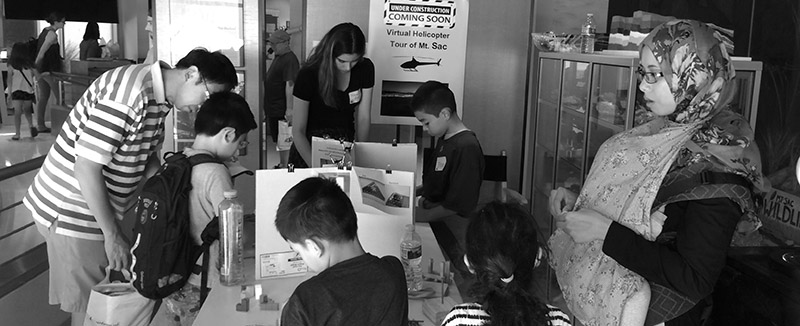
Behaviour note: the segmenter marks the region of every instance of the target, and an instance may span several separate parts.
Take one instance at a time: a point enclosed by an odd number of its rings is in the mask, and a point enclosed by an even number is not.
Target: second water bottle
[[[243,224],[243,208],[237,199],[237,190],[228,190],[223,193],[225,198],[219,205],[219,220],[220,240],[219,244],[220,250],[220,284],[227,286],[233,286],[242,284],[244,280],[243,251],[244,247],[242,242]]]
[[[423,286],[423,277],[421,268],[422,254],[422,244],[421,237],[416,232],[413,224],[408,224],[406,228],[405,232],[401,240],[401,261],[405,270],[407,289],[409,292],[422,290]]]

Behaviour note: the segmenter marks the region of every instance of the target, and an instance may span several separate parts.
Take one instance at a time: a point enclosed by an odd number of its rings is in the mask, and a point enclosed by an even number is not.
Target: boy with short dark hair
[[[423,187],[416,215],[416,222],[438,221],[448,216],[457,215],[465,218],[477,205],[480,187],[483,177],[484,162],[482,149],[475,134],[464,125],[457,113],[454,95],[447,85],[437,81],[428,81],[419,87],[412,98],[411,107],[415,116],[430,135],[438,138],[435,149],[423,171]]]
[[[446,84],[436,81],[427,81],[419,87],[413,96],[410,107],[415,116],[430,135],[438,138],[430,158],[423,170],[423,182],[415,214],[415,222],[430,222],[435,235],[443,250],[454,263],[456,268],[462,271],[466,270],[460,259],[464,252],[467,217],[477,206],[483,177],[484,161],[482,149],[475,133],[468,129],[458,116],[455,98],[453,93]]]
[[[315,177],[303,180],[288,191],[279,204],[275,225],[281,235],[302,258],[310,270],[319,274],[299,285],[283,308],[280,325],[407,325],[408,307],[405,274],[401,262],[396,257],[390,256],[379,258],[364,252],[357,235],[357,217],[350,200],[341,188],[331,180]]]
[[[184,154],[190,157],[199,154],[208,154],[222,162],[229,160],[235,155],[242,144],[246,144],[248,132],[258,127],[254,116],[244,98],[232,92],[224,92],[211,95],[198,111],[194,126],[196,136],[192,146],[184,149]],[[232,177],[224,164],[198,164],[192,168],[189,215],[190,219],[190,233],[195,244],[202,244],[201,233],[218,211],[218,207],[224,198],[223,193],[233,188]],[[201,274],[192,274],[183,288],[163,299],[161,309],[151,325],[192,325],[201,307],[200,296]],[[218,241],[214,241],[209,251],[213,255],[209,256],[208,287],[213,288],[219,281],[218,256]],[[202,266],[203,256],[197,260],[197,265]]]

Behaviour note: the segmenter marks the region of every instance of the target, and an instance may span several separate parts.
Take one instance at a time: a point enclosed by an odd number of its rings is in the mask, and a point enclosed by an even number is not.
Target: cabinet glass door
[[[730,105],[731,110],[742,115],[749,121],[751,113],[751,107],[755,76],[755,71],[745,71],[737,70],[733,81],[736,85],[736,93]]]
[[[590,63],[564,60],[562,74],[562,90],[560,108],[561,117],[558,132],[558,144],[556,168],[556,187],[562,186],[578,193],[582,184],[585,149],[584,140],[586,136],[586,116],[588,104],[588,89],[590,82]]]
[[[613,135],[625,130],[627,115],[628,98],[632,92],[630,89],[631,67],[594,64],[592,80],[593,90],[590,107],[588,128],[587,167],[585,173],[587,174],[597,152],[602,143]]]
[[[540,62],[540,69],[538,85],[538,96],[536,126],[536,136],[534,145],[533,182],[533,214],[542,230],[542,234],[550,234],[553,227],[547,205],[549,194],[553,186],[555,160],[557,147],[556,133],[553,127],[557,125],[558,121],[560,90],[560,80],[561,60],[551,59],[542,58]]]

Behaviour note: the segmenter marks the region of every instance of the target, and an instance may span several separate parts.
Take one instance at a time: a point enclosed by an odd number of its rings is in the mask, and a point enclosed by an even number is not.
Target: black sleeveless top
[[[46,51],[40,63],[36,67],[39,73],[50,72],[62,72],[62,58],[60,54],[60,49],[57,41],[49,46],[47,49],[42,49],[42,46],[45,41],[46,37],[49,32],[56,32],[50,27],[45,27],[38,37],[37,50],[38,48],[37,55],[38,56],[39,51]]]

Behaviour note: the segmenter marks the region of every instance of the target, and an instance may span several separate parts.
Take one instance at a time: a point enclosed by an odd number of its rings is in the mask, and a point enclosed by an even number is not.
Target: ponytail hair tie
[[[501,282],[502,281],[507,284],[514,280],[514,274],[511,274],[509,277],[505,278],[501,278]]]

